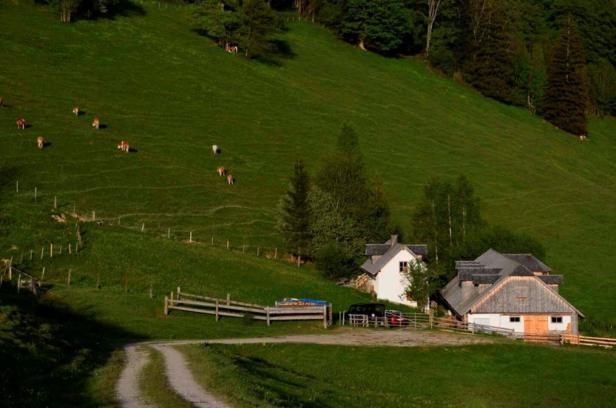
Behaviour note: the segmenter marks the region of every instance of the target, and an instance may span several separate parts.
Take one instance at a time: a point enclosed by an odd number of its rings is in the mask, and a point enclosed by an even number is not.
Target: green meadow
[[[182,348],[190,359],[193,373],[199,381],[213,391],[225,396],[236,407],[374,407],[376,403],[380,407],[529,407],[534,406],[611,407],[616,396],[616,381],[612,375],[616,354],[609,351],[521,345],[485,345],[450,347],[413,347],[409,348],[349,347],[306,345],[194,346]]]

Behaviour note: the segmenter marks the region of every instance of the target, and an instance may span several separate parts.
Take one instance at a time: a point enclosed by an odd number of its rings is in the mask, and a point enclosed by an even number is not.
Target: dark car
[[[385,316],[385,312],[386,308],[384,304],[372,303],[367,304],[354,304],[349,307],[347,314],[351,315],[364,315],[373,318],[375,317],[382,318]]]

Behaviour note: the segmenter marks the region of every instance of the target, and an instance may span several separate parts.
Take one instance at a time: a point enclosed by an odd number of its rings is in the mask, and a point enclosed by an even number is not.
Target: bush
[[[355,261],[348,256],[343,246],[335,242],[324,245],[316,254],[316,268],[326,277],[332,279],[337,279],[343,277],[348,277],[355,274],[357,270]]]

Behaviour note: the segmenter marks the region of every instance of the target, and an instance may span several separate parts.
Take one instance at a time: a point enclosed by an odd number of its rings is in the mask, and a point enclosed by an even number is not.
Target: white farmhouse
[[[406,292],[410,283],[405,273],[411,265],[422,260],[427,254],[427,245],[409,245],[398,243],[397,235],[392,235],[390,239],[383,244],[367,244],[365,254],[370,257],[360,267],[366,272],[364,290],[374,294],[378,299],[407,305],[413,307],[417,307],[417,302],[409,298]]]

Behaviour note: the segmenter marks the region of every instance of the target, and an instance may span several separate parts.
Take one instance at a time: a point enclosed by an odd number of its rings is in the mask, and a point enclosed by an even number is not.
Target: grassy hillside
[[[277,200],[284,189],[293,160],[302,156],[312,170],[330,148],[342,121],[351,122],[358,130],[370,172],[381,177],[397,223],[408,228],[411,211],[425,181],[433,176],[454,176],[464,172],[475,184],[488,220],[534,235],[548,247],[547,263],[566,278],[561,292],[590,317],[615,322],[616,298],[616,253],[613,249],[616,220],[616,124],[612,119],[591,122],[591,141],[584,145],[520,109],[497,104],[460,85],[429,72],[420,61],[388,59],[358,51],[337,40],[327,31],[309,23],[291,24],[284,38],[293,53],[276,64],[259,63],[227,54],[189,28],[187,8],[144,3],[144,15],[62,25],[46,9],[0,3],[0,61],[11,61],[0,69],[0,92],[10,106],[0,109],[0,159],[11,193],[5,192],[2,204],[8,216],[1,246],[3,256],[49,241],[51,235],[67,233],[18,214],[36,185],[48,209],[55,194],[65,209],[75,206],[78,212],[121,220],[122,225],[138,228],[144,223],[147,232],[164,235],[169,227],[175,236],[187,238],[190,230],[199,241],[230,239],[234,245],[275,246],[279,243],[274,229]],[[151,257],[153,245],[113,231],[97,240],[83,266],[92,278],[95,263],[103,270],[147,267],[147,277],[171,272],[171,266],[157,267]],[[130,266],[96,256],[98,246],[117,244],[109,251],[130,251]],[[237,179],[236,186],[228,186],[214,173],[217,165],[225,165]],[[114,146],[124,138],[138,151],[127,155],[116,151]],[[14,119],[24,115],[33,126],[23,131],[15,129]],[[43,151],[36,150],[35,139],[42,134],[52,144]],[[105,128],[95,132],[89,124],[94,115],[99,115]],[[69,112],[78,103],[86,114],[77,119]],[[217,142],[224,152],[214,159],[209,147]],[[20,195],[13,193],[13,178],[20,181]],[[201,260],[185,266],[195,270]],[[203,255],[206,263],[219,257]],[[238,278],[238,288],[249,287]],[[240,275],[250,281],[251,272]]]
[[[378,407],[518,407],[541,406],[581,407],[610,407],[616,397],[616,384],[611,373],[616,362],[616,354],[610,351],[554,348],[523,345],[488,345],[445,348],[384,348],[320,346],[312,345],[263,345],[259,346],[193,346],[186,349],[192,363],[192,372],[210,389],[226,396],[237,407],[373,407],[378,400]]]

